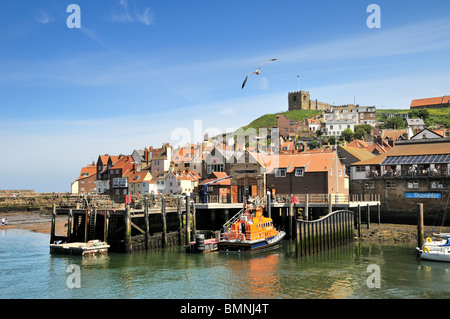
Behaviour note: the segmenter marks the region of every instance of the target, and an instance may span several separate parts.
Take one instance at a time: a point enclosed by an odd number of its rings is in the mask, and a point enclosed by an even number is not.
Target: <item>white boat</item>
[[[435,235],[444,239],[438,240],[434,241],[430,238],[427,238],[425,243],[421,250],[418,246],[416,249],[421,260],[425,260],[438,261],[450,262],[450,234],[439,234]]]

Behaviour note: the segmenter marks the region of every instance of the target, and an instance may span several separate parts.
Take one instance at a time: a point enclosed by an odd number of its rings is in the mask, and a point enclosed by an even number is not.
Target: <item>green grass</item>
[[[312,118],[324,112],[323,111],[313,110],[293,110],[295,111],[290,111],[271,114],[266,114],[256,119],[246,126],[243,127],[244,130],[251,128],[271,127],[277,124],[276,120],[277,116],[282,114],[291,120],[295,121],[299,121],[303,120],[307,118]]]
[[[442,124],[444,124],[446,128],[450,128],[450,108],[433,108],[427,109],[429,116],[424,121],[427,127],[433,128],[437,127]],[[385,121],[385,114],[390,113],[408,113],[411,109],[377,109],[377,121]]]

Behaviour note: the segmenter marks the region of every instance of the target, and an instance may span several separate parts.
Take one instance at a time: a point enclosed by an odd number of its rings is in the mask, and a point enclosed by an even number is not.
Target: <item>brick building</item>
[[[405,222],[415,224],[417,220],[417,203],[424,203],[425,223],[432,224],[439,215],[441,219],[446,208],[448,197],[448,190],[450,186],[450,138],[441,138],[439,139],[427,139],[398,141],[389,151],[373,158],[351,164],[351,188],[360,190],[363,194],[380,194],[381,198],[382,219],[386,222],[392,221],[399,222]]]

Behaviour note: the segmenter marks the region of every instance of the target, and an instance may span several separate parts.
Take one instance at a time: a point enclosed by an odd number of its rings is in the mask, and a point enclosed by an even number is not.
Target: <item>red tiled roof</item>
[[[367,148],[370,146],[364,141],[362,140],[358,140],[356,139],[354,140],[347,145],[349,147],[363,148]]]
[[[91,177],[91,176],[96,174],[96,165],[87,165],[87,166],[82,168],[80,174],[80,175],[77,179],[77,180],[81,180],[86,178]]]
[[[431,105],[438,105],[448,103],[450,103],[450,96],[443,96],[439,97],[427,98],[412,100],[410,107],[412,107],[411,108],[420,106]]]

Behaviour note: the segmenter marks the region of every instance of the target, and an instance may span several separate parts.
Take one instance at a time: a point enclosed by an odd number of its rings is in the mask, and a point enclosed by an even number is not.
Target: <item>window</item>
[[[286,177],[286,169],[282,168],[278,168],[280,169],[276,169],[275,173],[275,177]]]
[[[366,183],[365,181],[364,188],[367,189],[374,189],[375,187],[375,183],[372,181],[367,181]]]
[[[302,167],[300,168],[295,168],[295,176],[297,177],[304,176],[304,168]]]
[[[412,181],[407,183],[407,188],[411,189],[415,189],[419,188],[418,183],[417,181]]]
[[[342,169],[339,169],[339,177],[342,177]]]
[[[386,181],[386,188],[396,188],[397,186],[397,182],[395,181]]]
[[[365,166],[356,166],[356,172],[365,172]]]
[[[432,181],[434,182],[431,182],[431,188],[434,189],[442,189],[444,188],[444,184],[440,182],[436,181]]]

